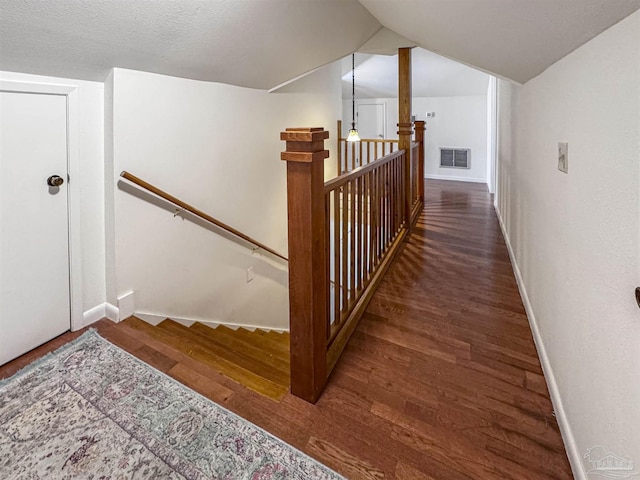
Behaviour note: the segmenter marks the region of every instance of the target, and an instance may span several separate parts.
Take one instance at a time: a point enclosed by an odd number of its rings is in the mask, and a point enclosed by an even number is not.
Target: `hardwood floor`
[[[278,402],[245,388],[209,366],[125,322],[116,324],[103,320],[94,325],[102,335],[119,346],[352,479],[535,479],[571,479],[571,472],[499,226],[484,185],[436,181],[426,181],[427,204],[410,240],[386,275],[330,379],[325,392],[314,407],[286,393]],[[0,368],[0,377],[6,377],[39,356],[79,335],[71,332]]]

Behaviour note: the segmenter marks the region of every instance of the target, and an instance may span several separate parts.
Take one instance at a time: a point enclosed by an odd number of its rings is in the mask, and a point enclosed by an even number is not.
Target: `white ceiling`
[[[414,44],[492,73],[524,83],[571,51],[640,7],[640,0],[145,0],[0,0],[0,69],[11,71],[96,80],[104,80],[112,67],[119,67],[258,88],[272,88],[313,69],[339,59],[361,48],[370,53],[386,53],[405,43]]]
[[[427,49],[500,76],[524,83],[538,75],[551,65],[606,29],[640,8],[640,0],[395,0],[359,0],[363,5],[387,28]]]
[[[413,48],[412,53],[412,96],[417,97],[432,97],[482,95],[487,95],[489,76],[482,72],[436,54],[420,48]],[[357,52],[355,75],[356,98],[394,98],[398,96],[398,78],[397,55],[389,56],[361,54]],[[350,55],[342,60],[342,75],[343,98],[350,99],[352,90],[351,59]]]
[[[0,0],[0,69],[5,70],[93,80],[104,80],[113,66],[257,88],[270,88],[317,67],[339,59],[357,49],[382,27],[356,0],[24,0]]]

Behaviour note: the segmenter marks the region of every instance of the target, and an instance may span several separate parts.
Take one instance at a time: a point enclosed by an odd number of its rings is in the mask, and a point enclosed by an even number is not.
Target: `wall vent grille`
[[[440,147],[440,167],[447,168],[459,168],[470,169],[470,149],[466,148],[450,148]]]

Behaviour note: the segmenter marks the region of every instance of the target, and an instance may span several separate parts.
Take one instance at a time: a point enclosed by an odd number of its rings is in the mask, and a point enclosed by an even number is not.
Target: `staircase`
[[[269,332],[259,330],[251,331],[243,328],[233,329],[223,326],[213,328],[197,322],[188,327],[174,321],[167,319],[154,326],[135,317],[130,317],[122,322],[127,326],[144,333],[175,350],[215,370],[254,391],[275,400],[279,400],[289,391],[289,333]]]

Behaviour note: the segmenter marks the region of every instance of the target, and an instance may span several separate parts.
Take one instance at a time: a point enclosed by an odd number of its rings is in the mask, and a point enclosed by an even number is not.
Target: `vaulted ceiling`
[[[640,0],[396,0],[359,0],[362,4],[386,27],[423,48],[508,79],[524,83],[538,75],[550,66],[592,38],[640,8]]]
[[[355,0],[0,0],[0,69],[103,81],[113,66],[195,79],[213,81],[249,87],[268,89],[320,66],[337,60],[357,49],[380,29],[380,23]]]
[[[357,50],[373,53],[389,53],[399,46],[416,45],[491,73],[520,82],[527,81],[576,48],[640,7],[639,0],[259,0],[0,0],[0,69],[5,70],[103,81],[112,67],[120,67],[257,88],[272,88],[313,69],[339,59]]]

